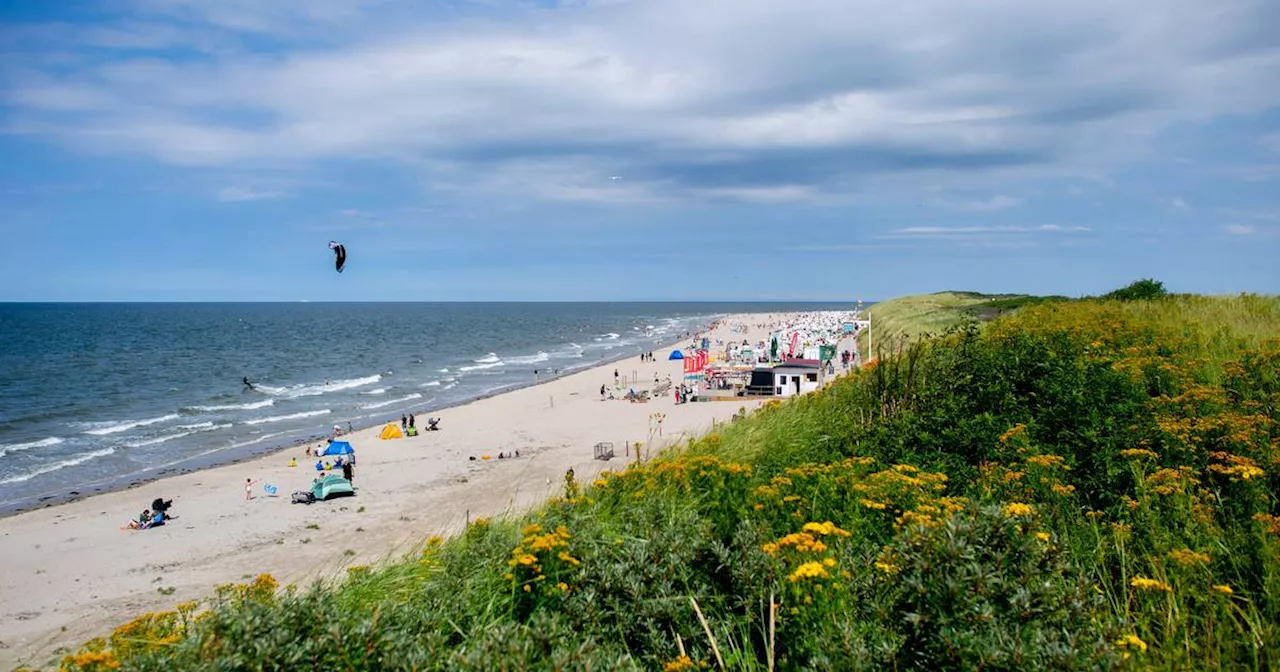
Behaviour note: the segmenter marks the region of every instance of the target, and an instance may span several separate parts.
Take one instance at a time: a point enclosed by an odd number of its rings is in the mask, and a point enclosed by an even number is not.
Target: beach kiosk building
[[[816,390],[824,383],[824,370],[821,362],[817,360],[802,360],[796,359],[770,367],[758,367],[752,373],[748,390],[758,394],[762,393],[782,397],[788,397]]]

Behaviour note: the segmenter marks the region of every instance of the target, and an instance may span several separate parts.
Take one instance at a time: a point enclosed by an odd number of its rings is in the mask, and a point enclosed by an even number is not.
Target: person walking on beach
[[[619,379],[619,373],[617,369],[615,369],[614,373],[615,385],[618,383]]]
[[[402,429],[408,428],[407,427],[407,417],[403,415],[402,416],[401,421]]]
[[[408,427],[410,428],[414,428],[415,426],[415,418],[414,414],[410,414],[408,417]]]
[[[248,478],[247,477],[245,485],[245,500],[248,501],[252,499],[252,486],[259,481]]]
[[[354,471],[352,463],[349,460],[342,465],[343,476],[349,483],[354,484],[354,478],[353,480]]]
[[[603,401],[604,399],[605,401],[606,393],[606,385],[602,383],[600,390],[600,395]]]

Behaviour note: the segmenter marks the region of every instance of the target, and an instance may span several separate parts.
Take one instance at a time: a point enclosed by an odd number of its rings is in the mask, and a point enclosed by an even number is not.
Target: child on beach
[[[245,500],[248,501],[252,498],[252,486],[259,481],[247,478],[245,485]]]

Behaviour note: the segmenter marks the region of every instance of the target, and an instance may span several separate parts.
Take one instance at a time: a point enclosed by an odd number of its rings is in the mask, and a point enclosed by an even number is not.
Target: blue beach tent
[[[323,454],[324,456],[335,455],[343,455],[354,454],[354,449],[349,442],[342,441],[335,441],[330,443]]]
[[[668,359],[669,361],[674,360],[681,360],[685,358],[680,350],[674,350],[670,355]]]

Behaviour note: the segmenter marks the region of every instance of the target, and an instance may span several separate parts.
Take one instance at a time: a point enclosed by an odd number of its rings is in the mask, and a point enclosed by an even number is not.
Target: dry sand
[[[73,648],[139,614],[210,595],[215,586],[268,572],[284,583],[303,584],[315,578],[342,574],[344,566],[368,564],[408,551],[429,536],[455,533],[471,518],[521,512],[563,491],[563,473],[573,467],[580,482],[590,482],[599,471],[626,468],[628,443],[645,442],[645,458],[727,420],[742,407],[754,411],[760,401],[675,404],[671,393],[647,403],[600,400],[600,385],[613,385],[615,368],[638,389],[650,389],[655,375],[680,383],[683,363],[665,360],[671,348],[663,348],[649,364],[632,357],[538,385],[440,411],[441,431],[395,440],[379,440],[380,426],[345,436],[357,450],[356,496],[308,505],[290,505],[290,492],[308,489],[316,471],[300,446],[244,462],[164,479],[0,520],[0,556],[5,564],[0,586],[0,667],[49,665],[64,646]],[[758,325],[788,321],[795,316],[756,314],[725,317],[709,338],[756,342],[768,336]],[[165,526],[143,531],[119,529],[158,496],[173,498],[176,518]],[[616,457],[608,462],[593,459],[593,446],[602,440],[614,443]],[[661,436],[651,436],[651,413],[665,413]],[[252,500],[245,500],[244,482],[260,478]],[[277,485],[278,497],[265,496],[262,483]],[[729,332],[731,324],[752,325],[747,334]],[[498,460],[499,452],[517,450],[520,458]]]

